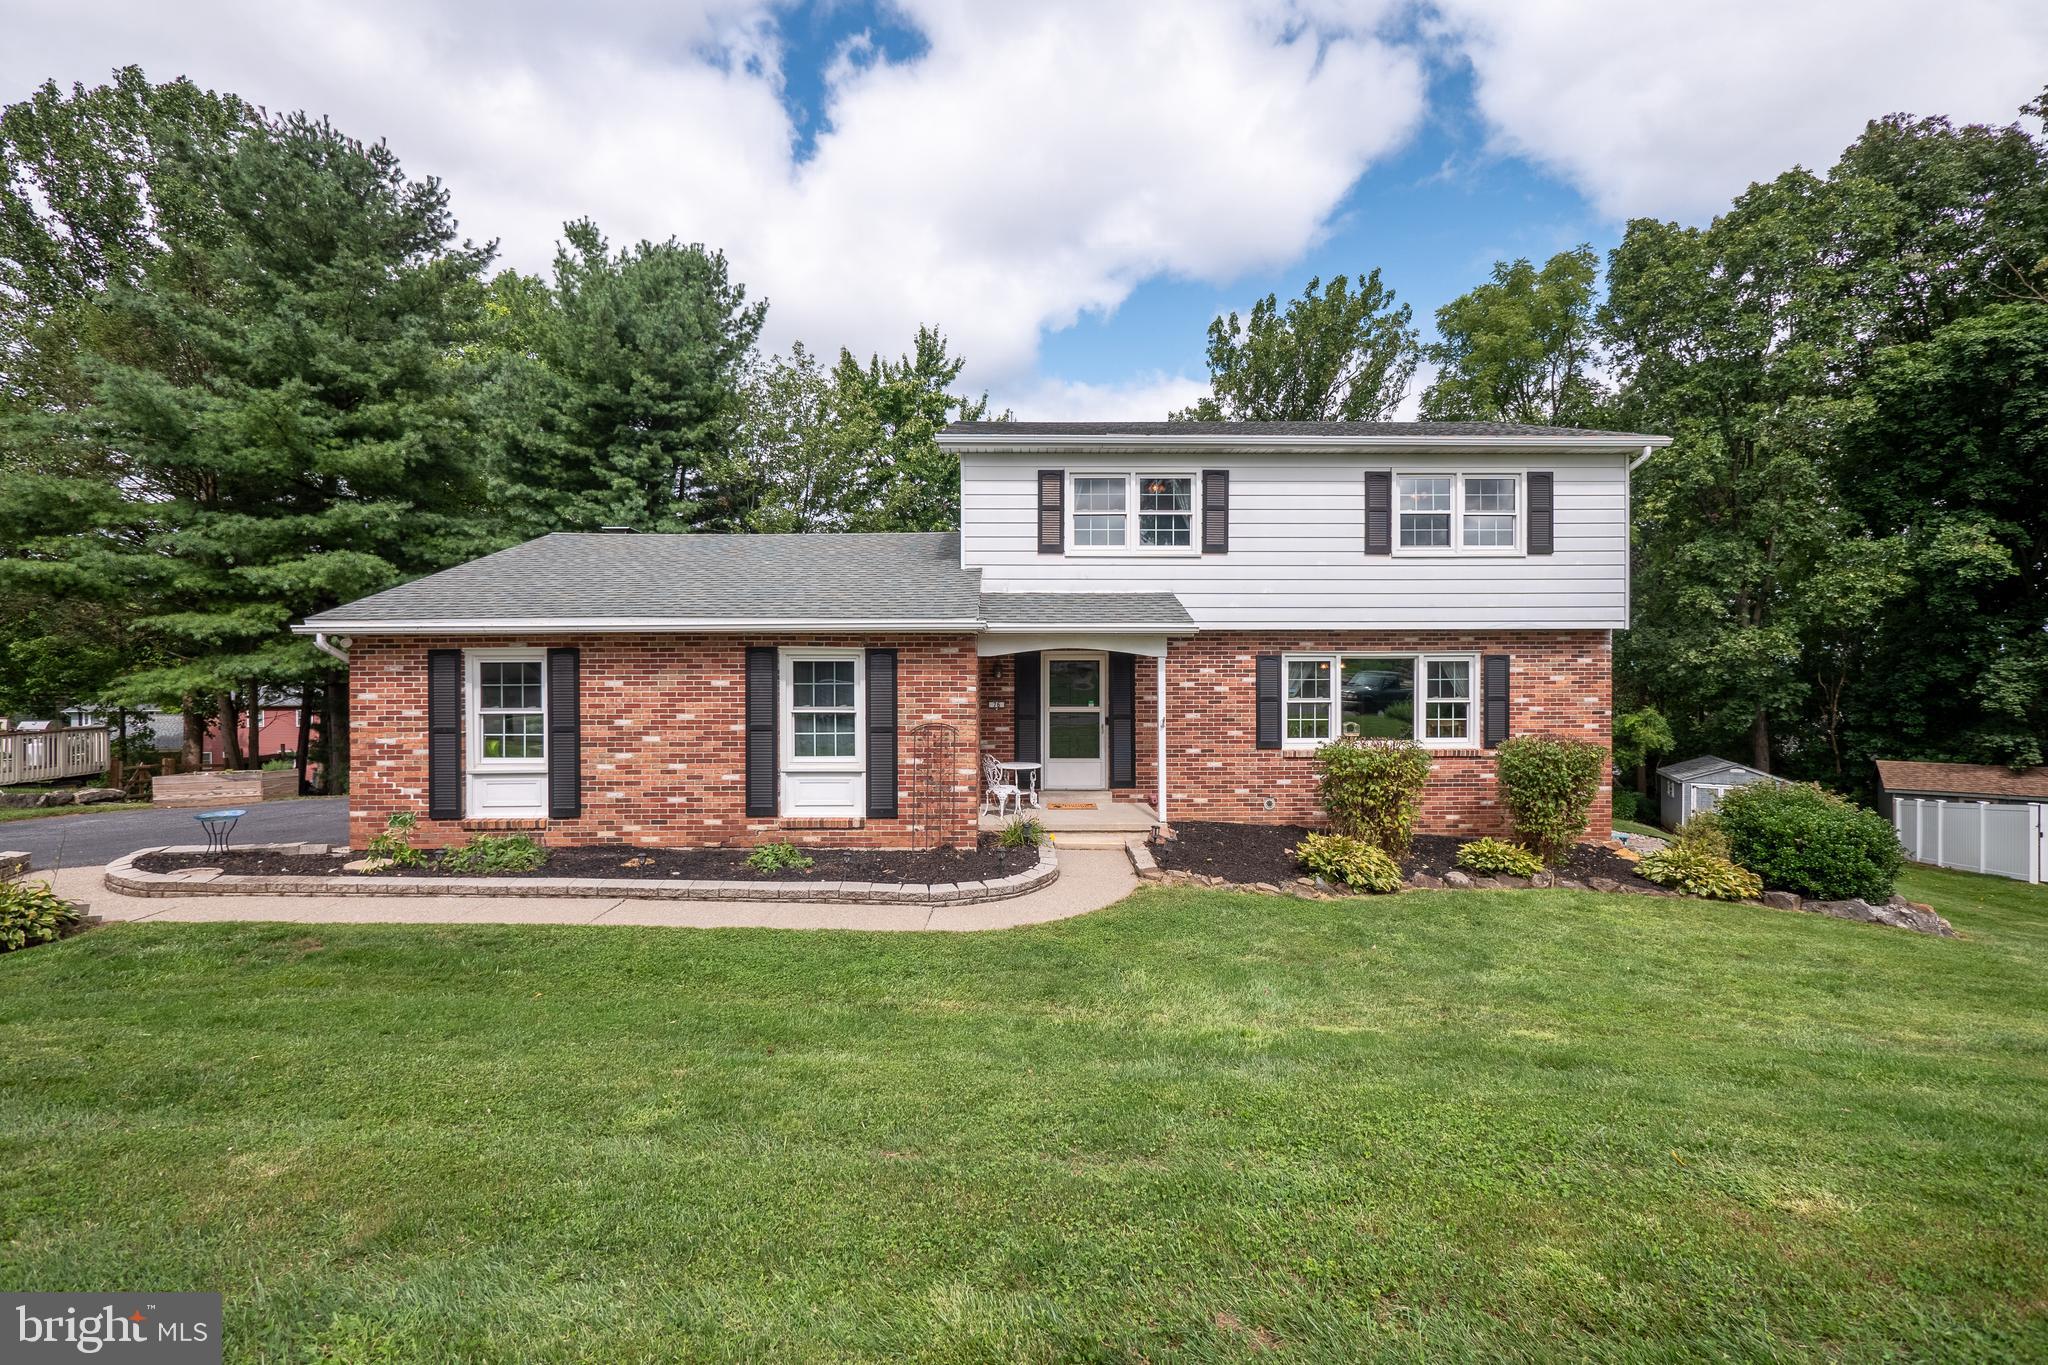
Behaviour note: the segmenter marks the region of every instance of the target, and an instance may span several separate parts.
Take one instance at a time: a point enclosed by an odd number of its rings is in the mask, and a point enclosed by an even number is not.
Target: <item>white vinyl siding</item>
[[[1036,552],[1037,469],[1061,467],[1072,479],[1148,467],[1129,457],[1059,453],[969,454],[963,457],[963,562],[983,571],[983,591],[1173,592],[1204,629],[1515,629],[1622,629],[1627,625],[1627,460],[1625,452],[1295,452],[1234,455],[1206,452],[1199,464],[1230,471],[1230,550],[1218,556],[1102,551],[1043,557]],[[1514,479],[1513,538],[1526,543],[1527,472],[1554,472],[1554,554],[1533,556],[1494,547],[1374,556],[1364,555],[1364,472],[1372,468],[1403,475]],[[1473,529],[1481,537],[1501,535],[1498,525],[1481,521]],[[1475,518],[1510,515],[1467,506]]]

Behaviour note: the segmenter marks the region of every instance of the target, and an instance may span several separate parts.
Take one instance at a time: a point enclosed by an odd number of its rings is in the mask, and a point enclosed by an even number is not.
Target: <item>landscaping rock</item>
[[[5,881],[27,875],[31,855],[25,851],[0,851],[0,881]]]
[[[1782,910],[1799,910],[1801,906],[1801,898],[1795,893],[1783,891],[1769,890],[1762,894],[1762,903],[1771,908]]]
[[[41,792],[18,792],[0,791],[0,808],[33,808],[38,805]]]
[[[1621,883],[1614,879],[1603,877],[1588,878],[1587,885],[1594,892],[1611,893],[1621,890]]]
[[[75,795],[75,803],[81,805],[89,805],[123,801],[127,795],[122,789],[114,787],[79,789]]]
[[[1552,885],[1556,889],[1579,891],[1588,889],[1588,884],[1569,878],[1558,876],[1553,879]]]
[[[33,801],[28,804],[36,808],[53,808],[70,806],[74,804],[76,789],[60,788],[36,793]]]
[[[1457,889],[1472,889],[1475,884],[1473,878],[1464,872],[1455,869],[1444,874],[1443,879],[1444,886]]]
[[[1510,875],[1500,875],[1494,879],[1498,887],[1504,889],[1529,889],[1533,884],[1531,879]]]
[[[1858,922],[1872,923],[1901,928],[1935,936],[1956,937],[1955,932],[1949,923],[1931,910],[1909,902],[1873,906],[1859,898],[1835,901],[1805,901],[1802,907],[1805,911]]]
[[[1419,889],[1442,889],[1446,884],[1444,879],[1425,872],[1418,872],[1409,879],[1409,884]]]
[[[1528,885],[1535,888],[1548,888],[1558,884],[1556,875],[1548,871],[1543,871],[1535,874],[1528,879]]]

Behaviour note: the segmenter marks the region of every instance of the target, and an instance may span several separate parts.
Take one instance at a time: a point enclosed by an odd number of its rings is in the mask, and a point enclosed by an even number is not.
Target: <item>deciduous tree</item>
[[[1417,363],[1418,349],[1410,306],[1398,303],[1375,267],[1353,287],[1347,275],[1336,275],[1325,290],[1320,277],[1312,278],[1302,295],[1282,308],[1273,293],[1255,303],[1248,320],[1233,312],[1210,323],[1207,355],[1213,392],[1174,416],[1175,420],[1230,421],[1370,421],[1388,419],[1401,403]]]

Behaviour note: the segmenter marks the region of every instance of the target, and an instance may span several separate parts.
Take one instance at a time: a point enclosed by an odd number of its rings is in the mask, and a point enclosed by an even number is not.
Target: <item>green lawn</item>
[[[138,802],[108,802],[85,806],[65,806],[46,808],[0,808],[0,823],[21,820],[147,809],[152,805],[148,801]]]
[[[970,936],[499,927],[116,926],[0,960],[0,1285],[225,1290],[231,1360],[1105,1359],[1366,1358],[2042,1358],[2048,1335],[2048,893],[1970,876],[1915,871],[1905,891],[1934,900],[1967,937],[1952,942],[1785,912],[1586,893],[1428,893],[1346,904],[1152,889],[1097,915],[1029,930]]]

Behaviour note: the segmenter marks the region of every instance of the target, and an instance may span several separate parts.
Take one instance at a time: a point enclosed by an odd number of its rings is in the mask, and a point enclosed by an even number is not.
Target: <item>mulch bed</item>
[[[546,864],[532,873],[457,873],[442,870],[434,854],[424,867],[347,875],[540,877],[561,878],[791,882],[855,881],[888,884],[945,884],[993,879],[1029,870],[1037,864],[1037,850],[999,848],[994,834],[983,833],[975,850],[855,850],[803,848],[813,867],[763,873],[746,866],[747,849],[693,848],[637,848],[619,845],[551,847]],[[315,876],[341,873],[343,864],[363,856],[354,852],[311,856],[256,850],[231,850],[225,854],[155,853],[136,859],[136,868],[157,874],[192,867],[218,868],[227,875]]]
[[[1203,874],[1245,884],[1264,883],[1282,885],[1304,874],[1292,851],[1311,828],[1291,825],[1261,825],[1215,822],[1187,822],[1175,824],[1176,839],[1152,842],[1149,849],[1160,868]],[[1640,889],[1654,889],[1652,884],[1635,874],[1633,863],[1603,846],[1580,844],[1556,873],[1580,883],[1597,876]],[[1417,835],[1401,865],[1404,878],[1424,873],[1440,877],[1456,867],[1455,854],[1465,840],[1454,836]]]

